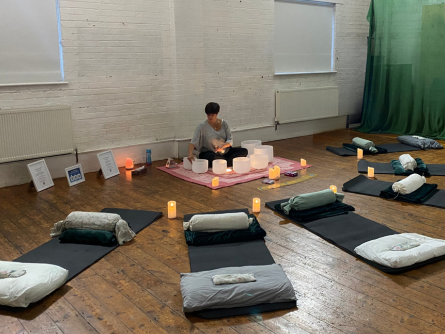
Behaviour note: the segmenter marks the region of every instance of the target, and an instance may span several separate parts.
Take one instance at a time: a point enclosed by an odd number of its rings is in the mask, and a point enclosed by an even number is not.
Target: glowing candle
[[[132,159],[131,158],[127,158],[126,161],[126,169],[128,169],[129,170],[134,168],[134,163]]]
[[[363,149],[358,148],[357,151],[357,159],[363,159]]]
[[[212,180],[212,187],[215,187],[219,186],[219,177],[214,177]]]
[[[368,177],[372,178],[373,176],[374,178],[374,168],[370,167],[368,167]]]
[[[269,170],[269,179],[274,180],[275,178],[275,170],[276,169],[272,168],[270,169]]]
[[[337,193],[337,187],[335,185],[331,185],[330,187],[330,191],[331,190],[335,193]]]
[[[227,168],[226,171],[226,172],[230,173],[228,172],[232,172],[232,169],[231,168]]]
[[[176,218],[176,202],[174,201],[169,201],[168,204],[168,218],[171,219]]]
[[[253,205],[252,212],[254,213],[258,213],[260,212],[260,208],[261,202],[260,198],[253,198]]]
[[[300,163],[302,167],[306,167],[306,160],[305,159],[301,159],[300,162]]]
[[[275,174],[275,180],[279,180],[280,178],[280,167],[278,166],[274,166]]]

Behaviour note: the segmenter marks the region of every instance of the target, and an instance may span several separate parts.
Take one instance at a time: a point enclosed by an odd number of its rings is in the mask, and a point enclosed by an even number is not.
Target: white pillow
[[[25,263],[4,261],[0,261],[0,270],[25,270],[26,274],[17,278],[8,278],[0,279],[0,305],[16,307],[26,307],[30,304],[38,301],[58,288],[65,283],[68,275],[68,270],[55,265],[45,264]]]
[[[395,268],[401,268],[409,266],[419,262],[422,262],[432,258],[440,256],[445,254],[445,240],[431,238],[414,233],[404,233],[387,236],[369,241],[356,247],[354,251],[359,255],[367,259],[385,266]],[[394,246],[406,242],[413,243],[419,243],[420,245],[403,251],[397,250],[391,250]]]
[[[252,221],[252,219],[249,219],[247,214],[243,212],[236,213],[214,214],[201,214],[195,215],[191,218],[189,222],[184,222],[183,224],[184,230],[197,231],[213,232],[230,230],[247,229]]]

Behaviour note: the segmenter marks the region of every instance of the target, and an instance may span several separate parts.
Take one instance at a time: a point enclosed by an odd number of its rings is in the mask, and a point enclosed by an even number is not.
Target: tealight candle
[[[232,172],[232,169],[231,168],[227,168],[226,171],[226,172],[230,173],[228,172]]]
[[[372,178],[373,176],[374,178],[374,168],[370,167],[368,167],[368,177]]]
[[[301,167],[306,167],[306,160],[305,159],[301,159],[300,161]]]
[[[279,166],[274,166],[275,174],[275,180],[279,180],[280,178],[280,173],[281,175],[280,168]]]
[[[275,178],[275,170],[276,169],[272,168],[270,169],[269,170],[269,179],[274,180]]]
[[[335,193],[337,193],[337,187],[335,185],[331,185],[330,187],[330,191],[331,190]]]
[[[212,187],[215,187],[219,186],[219,177],[214,177],[212,180]]]
[[[176,218],[176,201],[169,201],[168,204],[168,218],[171,219]]]
[[[358,148],[357,151],[357,159],[363,159],[363,149]]]
[[[260,198],[253,198],[253,205],[252,212],[255,213],[259,213],[260,211],[260,206],[261,202]]]

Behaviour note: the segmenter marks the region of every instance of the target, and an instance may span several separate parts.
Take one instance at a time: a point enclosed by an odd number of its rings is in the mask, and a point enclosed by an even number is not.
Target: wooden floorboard
[[[273,142],[275,155],[292,160],[306,159],[313,167],[299,174],[316,173],[317,177],[295,185],[264,191],[257,190],[262,185],[259,180],[221,189],[216,191],[175,178],[155,168],[166,162],[155,162],[146,175],[132,178],[130,173],[122,169],[120,176],[108,180],[98,179],[94,173],[86,173],[86,182],[70,188],[64,178],[54,180],[56,186],[38,194],[24,185],[0,189],[0,260],[10,261],[50,240],[49,230],[55,222],[63,219],[72,211],[99,211],[106,207],[164,211],[168,200],[176,200],[178,219],[163,217],[139,233],[135,240],[112,252],[45,299],[23,310],[0,310],[0,333],[99,333],[103,334],[152,333],[238,334],[325,333],[445,333],[445,260],[396,276],[382,273],[304,229],[284,219],[264,207],[257,218],[268,235],[266,243],[276,262],[280,263],[294,286],[298,299],[298,309],[274,312],[259,315],[213,320],[186,317],[182,311],[182,299],[179,286],[179,273],[190,271],[181,215],[198,212],[251,207],[252,197],[261,197],[262,203],[303,193],[326,189],[333,183],[340,190],[343,183],[358,175],[356,157],[339,157],[325,150],[326,145],[339,146],[357,136],[368,138],[378,144],[396,142],[394,134],[361,134],[352,130],[342,130],[309,136]],[[348,193],[345,202],[355,207],[357,213],[400,232],[414,232],[445,239],[445,211],[438,208],[419,206]],[[427,163],[445,163],[445,150],[410,152]],[[371,161],[388,162],[401,154],[395,153],[364,158]],[[437,184],[445,190],[445,177],[430,177],[427,182]],[[392,175],[377,175],[378,180],[393,181],[399,179]]]

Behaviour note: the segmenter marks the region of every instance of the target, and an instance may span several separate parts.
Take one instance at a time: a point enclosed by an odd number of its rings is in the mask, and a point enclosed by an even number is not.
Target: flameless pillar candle
[[[260,208],[261,202],[260,198],[253,198],[253,205],[252,212],[254,213],[258,213],[260,212]]]
[[[361,148],[357,149],[357,159],[363,159],[363,149],[359,149]]]
[[[214,177],[212,180],[212,187],[215,187],[219,186],[219,177]]]
[[[337,193],[337,187],[335,185],[331,185],[330,187],[330,191],[331,190],[335,193]]]
[[[305,159],[301,159],[300,161],[301,167],[306,167],[306,160]]]
[[[276,169],[272,168],[270,169],[269,170],[269,179],[274,180],[275,178],[275,170]]]
[[[171,219],[176,218],[176,202],[174,201],[169,201],[168,204],[168,218]]]
[[[368,167],[368,177],[374,177],[374,168],[370,167]]]
[[[279,180],[280,178],[280,167],[278,166],[274,166],[275,174],[275,180]]]

